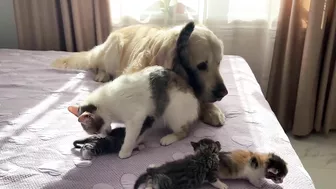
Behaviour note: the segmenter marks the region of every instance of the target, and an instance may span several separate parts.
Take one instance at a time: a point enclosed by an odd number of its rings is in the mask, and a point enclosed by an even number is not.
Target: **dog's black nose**
[[[222,82],[220,85],[219,83],[213,91],[213,95],[217,100],[221,100],[222,98],[228,94],[228,92],[226,87]]]

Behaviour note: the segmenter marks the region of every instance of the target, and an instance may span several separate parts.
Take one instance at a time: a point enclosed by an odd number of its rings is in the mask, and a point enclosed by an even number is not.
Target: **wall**
[[[16,29],[14,13],[13,2],[13,0],[0,0],[0,48],[18,48],[17,32]]]

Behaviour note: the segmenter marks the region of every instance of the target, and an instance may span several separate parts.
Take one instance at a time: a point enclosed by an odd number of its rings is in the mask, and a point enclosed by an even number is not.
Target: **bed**
[[[201,123],[195,124],[188,138],[166,147],[159,146],[159,138],[170,132],[162,126],[162,122],[156,123],[153,130],[138,151],[134,152],[132,157],[124,160],[119,159],[116,154],[103,156],[89,160],[81,160],[78,151],[74,150],[72,144],[74,140],[87,136],[73,115],[67,112],[67,106],[79,103],[86,95],[101,84],[93,81],[92,76],[89,72],[73,70],[57,70],[50,67],[51,62],[56,58],[70,54],[65,52],[45,51],[29,51],[1,49],[0,56],[0,188],[32,188],[59,189],[63,188],[80,189],[118,189],[122,188],[131,189],[137,176],[151,164],[159,164],[182,157],[193,152],[189,141],[196,141],[206,136],[221,141],[223,150],[246,149],[264,152],[275,152],[284,158],[288,163],[289,172],[282,185],[275,185],[268,181],[264,183],[262,188],[309,189],[315,188],[312,180],[300,161],[289,140],[264,97],[261,91],[260,87],[245,60],[236,56],[224,56],[220,69],[229,93],[218,105],[226,115],[226,124],[220,128],[211,127]],[[225,181],[231,189],[250,189],[255,188],[246,181],[238,180]],[[209,184],[202,188],[212,188]]]

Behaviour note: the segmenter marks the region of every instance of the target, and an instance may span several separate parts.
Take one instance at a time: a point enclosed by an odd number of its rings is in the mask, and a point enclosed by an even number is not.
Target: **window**
[[[203,23],[215,23],[219,22],[222,24],[230,24],[236,21],[241,21],[245,23],[256,21],[262,21],[271,25],[277,20],[280,4],[280,0],[110,0],[110,4],[112,20],[114,25],[119,25],[126,21],[132,20],[139,23],[156,23],[164,25],[176,24],[180,22],[184,22],[187,20],[194,20]]]

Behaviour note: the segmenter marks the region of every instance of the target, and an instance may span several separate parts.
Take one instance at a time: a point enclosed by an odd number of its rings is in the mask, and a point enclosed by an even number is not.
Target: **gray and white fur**
[[[68,110],[76,115],[84,130],[90,134],[96,134],[101,133],[107,135],[111,130],[111,122],[120,122],[125,123],[126,132],[124,142],[119,152],[119,158],[125,158],[131,156],[132,152],[136,145],[142,141],[144,135],[139,135],[143,129],[144,122],[148,117],[163,118],[173,133],[164,136],[160,141],[161,145],[168,145],[187,136],[190,124],[198,119],[199,111],[199,102],[188,82],[172,71],[159,66],[152,66],[135,73],[121,75],[114,80],[103,85],[91,93],[79,107],[70,106]],[[190,22],[182,29],[176,46],[180,48],[182,46],[187,47],[189,38],[194,28],[194,23]],[[189,61],[181,56],[179,61]],[[146,52],[143,52],[142,56],[147,57]]]

